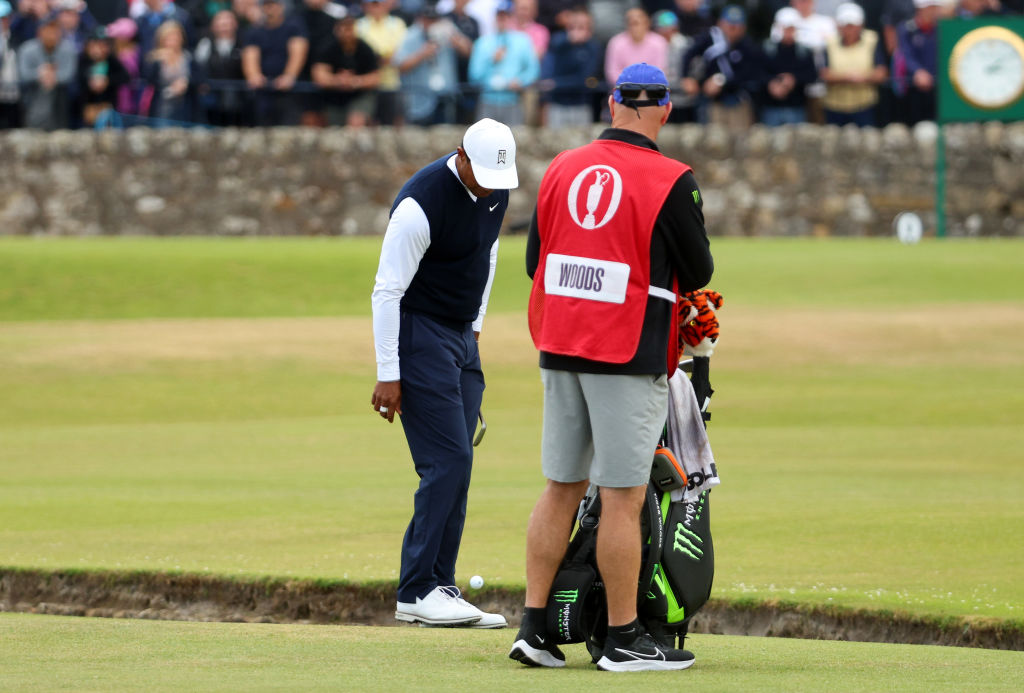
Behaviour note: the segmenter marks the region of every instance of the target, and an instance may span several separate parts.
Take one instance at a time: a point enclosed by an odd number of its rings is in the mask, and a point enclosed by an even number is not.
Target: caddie
[[[668,80],[659,68],[640,62],[621,71],[608,102],[613,122],[593,143],[557,155],[542,180],[527,246],[527,272],[534,279],[529,306],[529,327],[539,353],[544,404],[541,456],[546,486],[531,515],[527,539],[527,592],[523,621],[509,656],[528,665],[562,667],[566,660],[546,629],[545,610],[552,582],[565,553],[574,516],[590,481],[601,488],[602,515],[597,538],[597,562],[607,597],[609,634],[597,667],[609,671],[684,669],[694,662],[691,652],[664,647],[644,632],[637,619],[637,589],[641,559],[639,519],[657,442],[666,421],[668,401],[667,373],[678,362],[676,303],[678,293],[703,287],[711,278],[713,263],[704,226],[701,195],[689,166],[661,154],[655,142],[671,111]]]

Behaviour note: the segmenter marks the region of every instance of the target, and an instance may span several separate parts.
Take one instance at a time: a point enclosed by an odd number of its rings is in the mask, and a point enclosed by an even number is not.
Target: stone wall
[[[389,205],[403,181],[419,167],[453,149],[460,139],[462,127],[438,127],[433,129],[373,130],[146,130],[40,133],[21,130],[0,134],[0,235],[224,235],[367,234],[384,232]],[[659,141],[664,153],[692,164],[703,191],[708,229],[712,235],[792,236],[809,234],[854,236],[890,234],[892,218],[901,211],[918,211],[929,231],[934,229],[936,126],[925,122],[912,130],[894,125],[881,130],[806,126],[769,129],[758,126],[738,137],[715,127],[671,126],[664,129]],[[1024,123],[946,126],[949,235],[1024,235]],[[517,130],[521,189],[512,195],[505,230],[522,230],[528,225],[540,179],[553,156],[560,150],[586,143],[602,128],[585,131]]]

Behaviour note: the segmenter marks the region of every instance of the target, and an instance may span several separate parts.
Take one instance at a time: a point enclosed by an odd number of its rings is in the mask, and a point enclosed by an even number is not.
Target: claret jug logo
[[[618,171],[610,166],[600,164],[587,167],[576,176],[571,185],[568,194],[568,206],[571,217],[580,226],[585,229],[597,229],[608,223],[617,211],[622,193],[622,180]]]

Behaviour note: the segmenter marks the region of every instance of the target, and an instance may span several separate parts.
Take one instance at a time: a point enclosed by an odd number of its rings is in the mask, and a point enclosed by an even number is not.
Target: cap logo
[[[497,157],[497,165],[506,164],[506,149],[499,149]]]

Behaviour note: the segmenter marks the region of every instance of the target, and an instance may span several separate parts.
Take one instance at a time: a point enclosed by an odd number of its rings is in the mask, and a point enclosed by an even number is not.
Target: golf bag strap
[[[644,505],[642,512],[646,514],[651,534],[644,561],[641,567],[638,584],[638,593],[637,600],[639,606],[645,599],[656,571],[660,562],[664,543],[664,527],[659,498],[658,490],[653,482],[649,482],[647,486]]]

